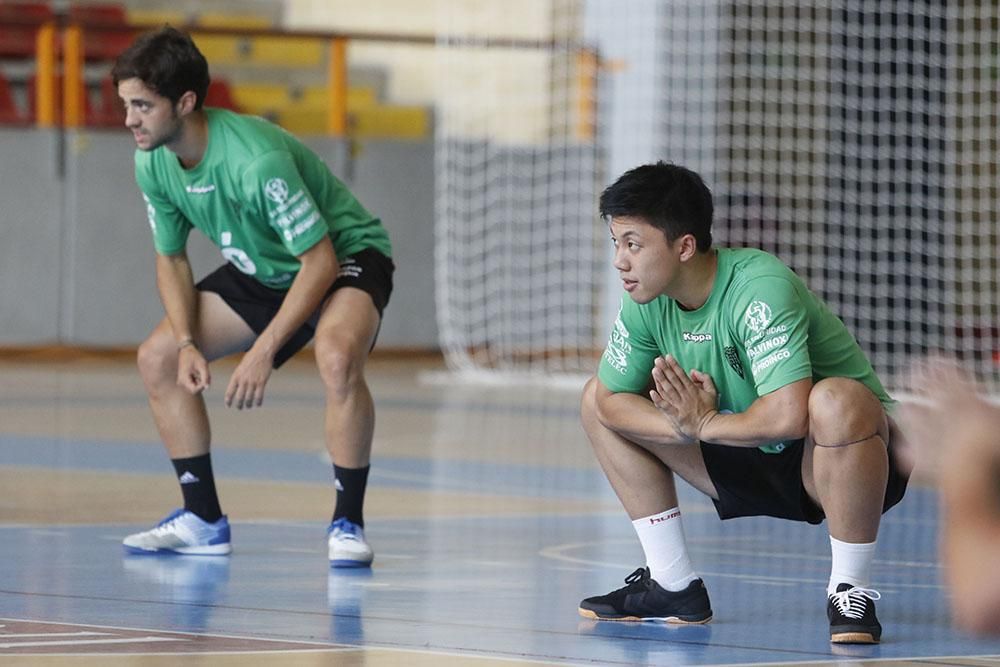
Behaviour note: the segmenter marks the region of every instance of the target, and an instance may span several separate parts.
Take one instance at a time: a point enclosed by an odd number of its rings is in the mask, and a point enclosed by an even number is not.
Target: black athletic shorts
[[[804,440],[797,440],[779,454],[767,454],[756,448],[733,447],[701,442],[701,449],[708,473],[716,488],[719,498],[713,501],[720,519],[754,516],[768,516],[817,524],[826,518],[822,508],[814,503],[804,488],[801,472],[804,444]],[[904,494],[909,477],[898,472],[891,442],[888,448],[889,462],[889,476],[883,506],[883,513],[899,502]]]
[[[227,262],[197,283],[197,289],[218,294],[250,327],[258,335],[268,326],[282,304],[288,290],[271,289],[242,272]],[[391,259],[376,250],[368,248],[341,260],[339,274],[327,292],[327,296],[344,287],[358,288],[368,293],[381,316],[392,292],[394,265]],[[312,339],[321,313],[319,307],[300,328],[277,353],[274,360],[274,367],[278,368]]]

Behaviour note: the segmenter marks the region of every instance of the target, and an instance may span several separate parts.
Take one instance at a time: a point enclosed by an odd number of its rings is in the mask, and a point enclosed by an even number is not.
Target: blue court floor
[[[633,531],[591,455],[576,416],[577,392],[560,389],[452,386],[421,381],[421,364],[375,360],[369,374],[379,418],[365,523],[377,557],[371,571],[338,571],[326,567],[325,530],[333,496],[321,438],[322,391],[309,364],[294,364],[275,375],[263,409],[240,414],[221,408],[222,378],[208,398],[215,427],[214,461],[224,508],[233,524],[234,553],[228,557],[157,557],[125,555],[120,538],[157,520],[180,502],[169,464],[159,445],[134,371],[128,363],[4,364],[0,411],[0,665],[50,665],[72,656],[102,664],[164,664],[214,656],[209,665],[237,655],[242,664],[457,664],[689,665],[890,663],[1000,665],[1000,640],[973,639],[951,629],[936,551],[937,513],[933,491],[915,488],[883,520],[875,572],[884,642],[875,646],[834,647],[829,644],[824,592],[829,569],[829,543],[825,528],[761,518],[719,522],[709,502],[685,486],[681,503],[693,562],[707,584],[716,617],[705,627],[594,622],[577,616],[579,599],[613,589],[644,560]]]

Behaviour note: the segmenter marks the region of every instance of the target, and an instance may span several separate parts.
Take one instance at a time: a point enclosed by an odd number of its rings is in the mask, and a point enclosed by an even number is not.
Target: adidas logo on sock
[[[179,481],[181,485],[200,482],[200,479],[190,471],[186,471],[179,477]]]

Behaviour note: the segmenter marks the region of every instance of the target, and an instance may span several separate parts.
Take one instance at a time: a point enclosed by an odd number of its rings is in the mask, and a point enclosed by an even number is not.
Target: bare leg
[[[692,445],[639,444],[626,439],[602,424],[597,415],[596,400],[597,379],[590,379],[584,390],[581,405],[581,419],[598,461],[631,519],[653,515],[678,505],[673,470],[706,495],[717,497],[716,491],[709,477],[698,446]]]
[[[356,288],[344,288],[335,292],[327,302],[317,330],[315,349],[318,368],[326,389],[325,430],[327,447],[334,464],[349,468],[361,468],[369,465],[375,419],[373,400],[363,374],[366,360],[378,329],[379,315],[368,294]]]
[[[177,384],[177,365],[178,353],[174,336],[168,321],[164,318],[138,349],[137,364],[146,389],[151,410],[162,441],[171,459],[199,456],[208,452],[210,445],[210,428],[204,400],[201,395],[193,395]],[[253,333],[241,318],[232,311],[219,296],[213,293],[201,292],[199,296],[199,329],[195,334],[196,344],[208,361],[245,348],[253,338]]]
[[[635,573],[626,579],[628,586],[603,596],[587,598],[580,603],[579,613],[586,618],[617,620],[655,620],[673,623],[705,623],[711,620],[712,612],[705,587],[695,573],[688,555],[679,512],[666,512],[679,507],[674,476],[675,471],[705,493],[715,495],[715,489],[709,478],[698,446],[632,442],[601,422],[597,406],[599,382],[595,377],[584,388],[581,404],[582,423],[602,468],[632,521],[646,557],[646,569]]]
[[[876,541],[888,477],[888,457],[886,444],[889,436],[888,420],[879,400],[861,383],[843,378],[829,378],[816,384],[809,398],[810,442],[803,460],[803,478],[807,491],[824,510],[832,537],[848,543],[869,543]]]

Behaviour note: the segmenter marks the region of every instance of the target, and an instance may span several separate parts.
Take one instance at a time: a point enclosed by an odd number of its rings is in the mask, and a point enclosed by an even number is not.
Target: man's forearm
[[[193,276],[190,265],[185,256],[158,256],[156,262],[157,287],[164,310],[179,345],[193,339],[197,324],[197,293],[194,287]]]
[[[304,261],[281,305],[278,312],[258,338],[256,345],[264,345],[270,354],[276,353],[321,304],[336,277],[339,267],[331,247],[329,253],[321,249]]]
[[[942,513],[942,550],[948,567],[947,578],[953,589],[953,603],[958,623],[964,629],[982,633],[1000,631],[1000,578],[984,575],[992,570],[994,557],[1000,547],[1000,501],[997,489],[997,461],[986,461],[970,458],[951,461],[942,479],[941,497],[944,509]]]
[[[732,446],[754,447],[769,443],[799,439],[807,436],[809,427],[808,414],[808,400],[813,385],[810,379],[795,382],[758,398],[743,412],[728,414],[716,413],[704,422],[699,436],[702,441]]]
[[[717,413],[707,420],[700,436],[702,441],[740,447],[756,447],[769,443],[804,438],[808,432],[807,426],[798,428],[793,424],[771,418],[769,414],[756,414],[753,405],[746,412],[730,414]]]
[[[624,393],[607,393],[598,400],[598,414],[602,424],[627,439],[634,442],[665,444],[675,444],[689,442],[686,438],[676,430],[669,420],[647,399],[638,394]]]

